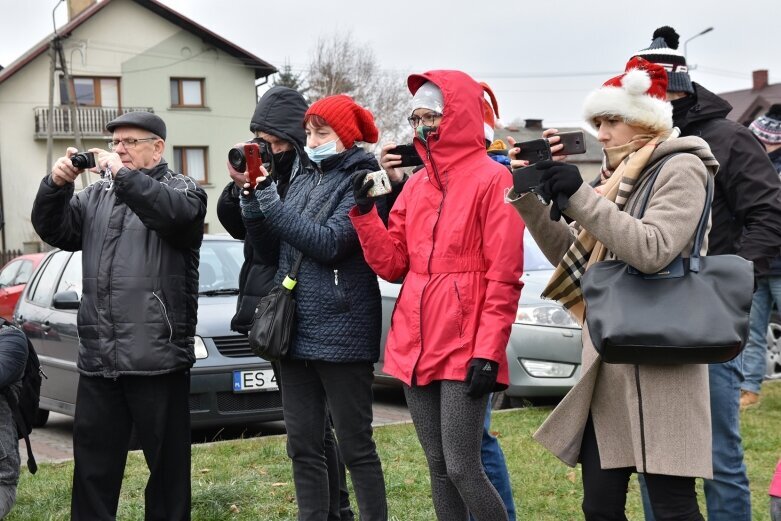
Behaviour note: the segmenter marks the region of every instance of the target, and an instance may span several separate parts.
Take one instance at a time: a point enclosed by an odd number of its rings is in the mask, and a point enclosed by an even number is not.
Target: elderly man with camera
[[[194,338],[197,313],[199,252],[206,209],[206,193],[190,179],[171,170],[163,158],[167,126],[160,117],[148,112],[131,112],[114,119],[105,126],[113,134],[107,150],[93,149],[73,162],[77,150],[70,147],[41,182],[32,211],[33,227],[45,242],[68,251],[82,250],[83,293],[78,315],[79,352],[78,359],[79,379],[74,425],[74,471],[71,510],[72,520],[115,520],[132,425],[136,430],[151,474],[145,491],[146,520],[190,520],[190,458],[189,371],[194,362]],[[74,180],[84,167],[94,162],[93,170],[101,172],[101,180],[74,195]]]

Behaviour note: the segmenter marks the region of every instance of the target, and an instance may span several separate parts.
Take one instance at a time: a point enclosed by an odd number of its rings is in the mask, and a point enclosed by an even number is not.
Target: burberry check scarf
[[[589,266],[606,258],[607,249],[587,231],[576,225],[578,236],[558,265],[542,294],[543,298],[559,301],[582,325],[584,319],[585,307],[580,286],[580,278]],[[605,160],[603,164],[603,172],[615,164],[613,173],[602,177],[602,183],[597,190],[601,195],[616,203],[619,210],[623,210],[641,175],[656,148],[666,140],[676,138],[679,134],[678,128],[655,136],[636,136],[626,145],[605,150]]]

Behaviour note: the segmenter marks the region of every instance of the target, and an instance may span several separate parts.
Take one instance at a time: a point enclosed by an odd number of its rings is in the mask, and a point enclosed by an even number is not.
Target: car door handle
[[[45,332],[48,332],[52,327],[49,322],[50,321],[46,321],[41,324],[41,330]]]

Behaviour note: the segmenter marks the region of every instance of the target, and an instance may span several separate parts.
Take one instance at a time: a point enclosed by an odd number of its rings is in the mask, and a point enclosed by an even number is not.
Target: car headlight
[[[568,378],[572,376],[577,368],[576,364],[538,360],[534,360],[519,358],[519,361],[528,374],[534,377],[543,378]]]
[[[557,327],[576,328],[580,327],[576,320],[560,305],[555,303],[545,303],[536,305],[519,305],[516,316],[515,323],[520,324]]]
[[[194,351],[196,359],[204,359],[208,357],[208,352],[205,345],[204,341],[201,337],[196,335],[194,338]]]

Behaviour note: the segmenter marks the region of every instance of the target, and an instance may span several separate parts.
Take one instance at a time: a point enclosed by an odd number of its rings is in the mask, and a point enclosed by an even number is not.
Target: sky
[[[528,118],[543,119],[545,127],[581,122],[581,104],[588,92],[621,71],[632,53],[649,45],[655,28],[671,24],[681,35],[681,42],[712,26],[713,30],[688,42],[687,53],[692,79],[715,92],[751,88],[751,71],[768,68],[771,82],[781,82],[781,39],[775,22],[781,14],[781,0],[658,0],[650,4],[623,0],[568,0],[485,2],[470,0],[402,0],[375,2],[367,0],[158,0],[280,69],[288,61],[297,73],[305,69],[318,38],[348,32],[357,44],[371,47],[382,69],[397,72],[402,82],[406,74],[434,69],[459,69],[492,86],[498,98],[502,122]],[[52,11],[58,0],[0,0],[0,65],[6,66],[52,31]],[[64,3],[54,11],[59,26],[66,22],[67,10]],[[116,28],[122,38],[132,34],[132,28]]]

